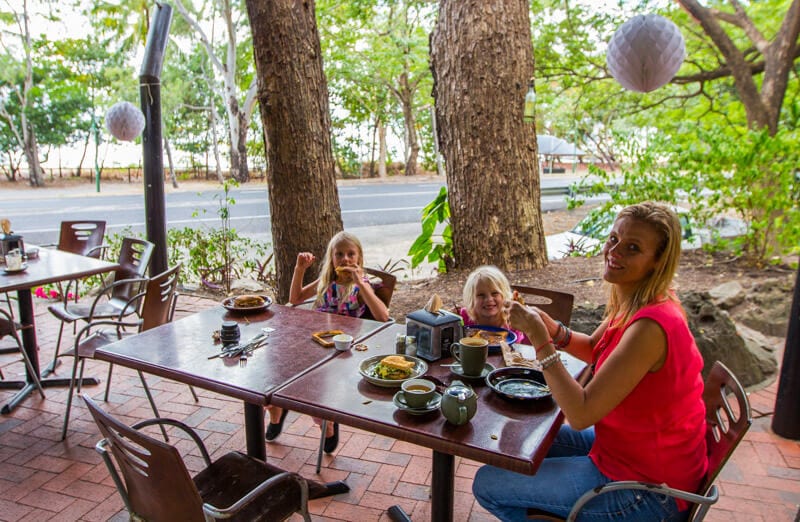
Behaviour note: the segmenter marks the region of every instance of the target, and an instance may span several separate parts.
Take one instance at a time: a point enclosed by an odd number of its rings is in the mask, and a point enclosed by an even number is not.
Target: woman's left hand
[[[549,335],[544,321],[538,312],[534,309],[521,304],[515,301],[507,301],[505,304],[510,326],[513,328],[523,331],[533,343],[543,342]]]

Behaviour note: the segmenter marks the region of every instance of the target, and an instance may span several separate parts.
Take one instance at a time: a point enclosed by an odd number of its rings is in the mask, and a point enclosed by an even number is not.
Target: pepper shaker
[[[396,335],[395,348],[395,354],[406,355],[406,335],[403,333],[399,333]]]

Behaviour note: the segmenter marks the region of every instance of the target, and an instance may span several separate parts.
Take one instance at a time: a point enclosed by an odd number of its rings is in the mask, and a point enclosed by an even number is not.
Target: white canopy
[[[547,156],[585,156],[587,154],[575,145],[570,143],[563,139],[550,135],[537,135],[537,141],[539,154]]]

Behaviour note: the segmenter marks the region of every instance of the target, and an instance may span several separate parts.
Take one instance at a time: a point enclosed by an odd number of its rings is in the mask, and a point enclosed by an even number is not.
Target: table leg
[[[24,327],[21,331],[21,338],[24,349],[37,375],[46,376],[52,369],[46,370],[40,373],[38,350],[35,327],[35,316],[31,289],[21,289],[17,292],[20,322]],[[13,398],[0,409],[0,413],[9,414],[30,394],[37,389],[30,371],[26,368],[26,381],[6,381],[0,382],[0,389],[20,389]],[[62,378],[46,379],[40,378],[40,382],[43,388],[56,387],[67,387],[70,383],[70,378]],[[95,385],[100,383],[94,378],[84,378],[81,385]]]
[[[266,461],[266,444],[264,436],[265,431],[264,410],[262,406],[245,402],[244,403],[245,428],[247,452],[250,456]]]
[[[454,485],[454,466],[455,456],[433,450],[431,500],[431,520],[435,522],[453,522]],[[388,510],[388,515],[393,522],[410,522],[411,519],[400,506],[391,506]]]

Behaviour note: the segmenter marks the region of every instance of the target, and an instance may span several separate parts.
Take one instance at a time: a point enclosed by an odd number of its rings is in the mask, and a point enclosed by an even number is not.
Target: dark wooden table
[[[78,279],[115,270],[118,264],[56,250],[40,248],[38,256],[27,260],[27,269],[21,272],[10,273],[0,270],[0,292],[17,291],[20,324],[23,325],[22,336],[23,346],[37,374],[40,374],[42,387],[69,386],[70,378],[44,379],[53,370],[52,366],[40,371],[34,318],[35,314],[32,296],[32,288],[65,280]],[[0,411],[3,414],[8,414],[35,389],[31,374],[26,369],[26,381],[0,381],[0,389],[21,389]],[[90,384],[98,381],[88,378],[84,382]]]
[[[563,420],[563,415],[551,398],[535,401],[509,401],[496,394],[480,380],[466,383],[471,384],[479,396],[477,413],[467,425],[459,426],[449,425],[438,410],[421,416],[415,416],[399,410],[393,405],[392,398],[399,389],[378,387],[364,380],[358,372],[360,361],[375,355],[393,353],[395,334],[405,331],[405,325],[393,325],[367,339],[368,351],[352,351],[330,360],[275,392],[271,400],[274,405],[309,414],[433,449],[432,478],[432,504],[431,519],[437,522],[453,520],[454,457],[459,456],[526,474],[535,473],[545,456]],[[452,362],[452,359],[444,359],[431,364],[426,375],[438,379],[446,385],[459,378],[440,365]],[[587,365],[565,354],[563,359],[571,374],[579,376]],[[490,362],[496,366],[503,365],[500,355],[490,355]]]
[[[312,340],[312,332],[338,329],[353,336],[358,341],[389,325],[381,322],[274,304],[263,312],[245,315],[230,312],[220,306],[183,318],[109,345],[95,352],[96,358],[243,400],[248,454],[264,460],[266,456],[263,407],[269,404],[275,389],[293,380],[338,354],[333,348],[324,348]],[[212,332],[219,329],[223,320],[234,320],[239,323],[242,341],[252,338],[266,327],[274,328],[266,345],[255,350],[245,366],[240,366],[239,358],[207,358],[220,352],[221,345],[213,343]]]

